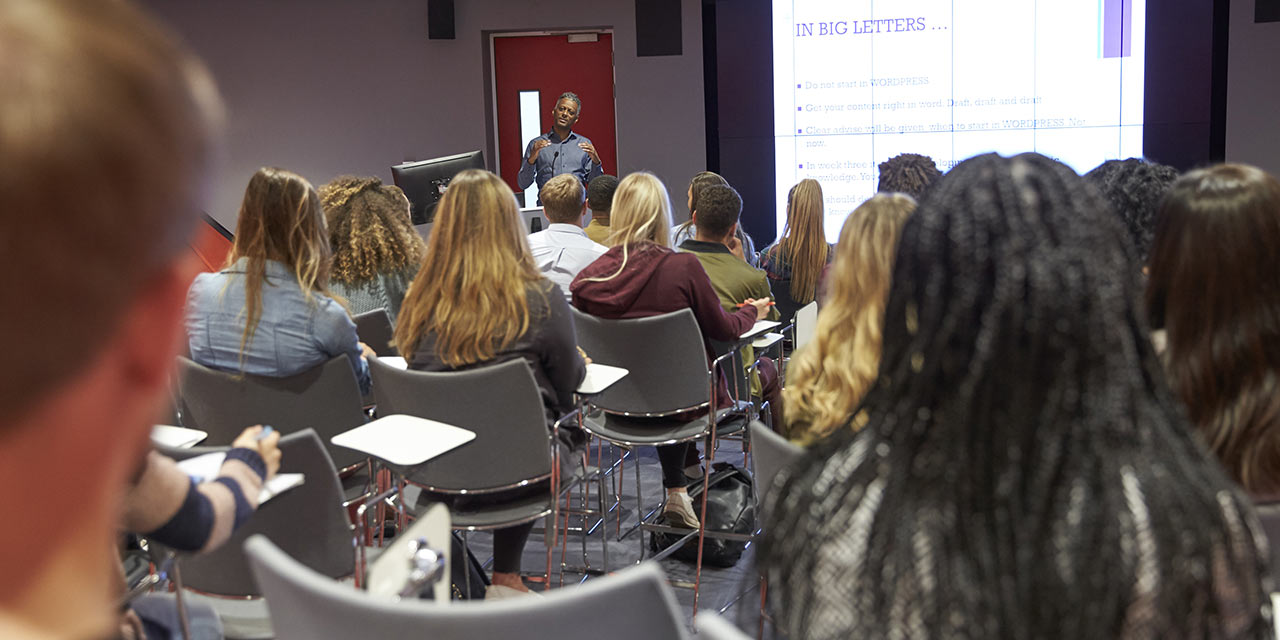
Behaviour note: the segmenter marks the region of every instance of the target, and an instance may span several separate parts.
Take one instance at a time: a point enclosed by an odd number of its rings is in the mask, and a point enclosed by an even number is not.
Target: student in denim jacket
[[[250,180],[239,215],[235,243],[222,272],[197,275],[188,292],[186,322],[191,358],[210,368],[266,376],[285,377],[303,372],[342,354],[349,358],[363,393],[368,393],[370,381],[366,357],[373,352],[357,339],[356,328],[346,309],[327,292],[330,252],[319,196],[309,182],[297,174],[278,168],[261,168]]]

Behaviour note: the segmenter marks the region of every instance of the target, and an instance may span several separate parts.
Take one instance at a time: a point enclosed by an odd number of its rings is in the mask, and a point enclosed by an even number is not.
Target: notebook
[[[227,455],[222,452],[215,452],[194,457],[178,462],[178,467],[198,483],[208,481],[217,477]],[[262,504],[282,493],[304,483],[304,474],[298,473],[277,474],[262,487],[258,497],[258,505]]]

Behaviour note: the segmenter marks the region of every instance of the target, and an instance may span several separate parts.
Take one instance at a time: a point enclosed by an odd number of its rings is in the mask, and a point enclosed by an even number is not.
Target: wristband
[[[265,481],[267,474],[265,462],[259,452],[245,447],[236,447],[228,450],[225,460],[239,460],[248,466],[259,476],[260,480]]]
[[[214,482],[221,484],[227,488],[233,497],[235,505],[235,514],[232,529],[234,530],[240,527],[242,523],[250,517],[255,511],[254,507],[250,506],[245,496],[239,483],[230,477],[222,476],[215,479]]]

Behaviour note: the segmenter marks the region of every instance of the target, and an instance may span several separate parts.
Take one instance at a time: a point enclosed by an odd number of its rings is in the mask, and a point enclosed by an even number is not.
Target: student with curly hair
[[[931,157],[924,155],[905,152],[878,164],[879,175],[877,191],[883,193],[904,193],[917,200],[921,198],[925,192],[942,174]]]
[[[1114,213],[1118,215],[1138,252],[1143,265],[1145,265],[1151,249],[1156,221],[1156,213],[1161,201],[1179,175],[1178,169],[1137,158],[1122,160],[1108,160],[1084,175],[1085,179],[1097,188],[1110,204]]]
[[[330,244],[333,255],[329,286],[332,293],[345,299],[352,313],[359,314],[381,308],[385,309],[394,323],[410,282],[418,270],[425,248],[424,242],[412,225],[407,198],[397,185],[384,185],[377,177],[342,176],[321,187],[319,193],[326,215]]]
[[[858,409],[862,430],[839,430],[778,475],[764,505],[766,537],[759,552],[777,607],[778,627],[790,638],[1272,638],[1266,546],[1251,506],[1195,437],[1160,370],[1139,305],[1139,280],[1115,275],[1135,271],[1132,251],[1102,200],[1071,168],[1036,153],[1003,158],[993,154],[967,159],[934,187],[903,226],[886,304],[880,375]]]
[[[1186,406],[1192,424],[1235,481],[1258,501],[1280,502],[1280,181],[1256,167],[1229,164],[1193,171],[1174,183],[1159,212],[1151,256],[1146,302],[1153,326],[1165,329],[1166,346],[1163,356],[1170,386]]]
[[[788,385],[783,393],[786,410],[786,434],[792,440],[809,445],[849,422],[848,418],[875,380],[879,366],[883,315],[898,237],[904,223],[916,207],[916,202],[908,195],[882,193],[872,197],[853,211],[843,225],[827,283],[828,295],[819,313],[813,340],[794,355],[789,365]]]
[[[329,295],[330,245],[318,194],[305,178],[281,168],[263,167],[250,178],[239,214],[234,244],[222,271],[197,275],[189,290],[186,323],[190,353],[194,361],[212,368],[266,376],[285,377],[306,371],[339,355],[348,356],[363,392],[369,392],[370,380],[366,359],[373,352],[358,340],[355,325],[346,309]]]

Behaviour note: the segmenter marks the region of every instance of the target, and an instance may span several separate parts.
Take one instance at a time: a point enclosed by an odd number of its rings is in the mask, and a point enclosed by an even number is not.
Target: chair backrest
[[[752,475],[754,479],[756,494],[761,503],[778,472],[803,454],[804,449],[790,442],[759,421],[752,421],[748,427],[751,446]]]
[[[366,591],[371,594],[394,600],[408,584],[413,569],[411,559],[412,553],[410,544],[425,539],[427,547],[436,551],[444,558],[443,567],[452,567],[451,561],[452,543],[451,517],[445,505],[437,503],[420,512],[411,526],[386,547],[374,562],[368,567]],[[430,588],[436,602],[445,603],[450,602],[450,572],[446,569],[443,576]]]
[[[444,606],[422,601],[387,601],[324,578],[295,561],[265,538],[257,537],[248,541],[245,550],[266,596],[274,630],[279,640],[317,640],[357,638],[429,638],[436,640],[491,638],[546,637],[561,640],[585,640],[597,638],[603,628],[618,640],[661,638],[679,640],[689,639],[673,595],[657,565],[647,563],[581,584],[551,591],[541,598],[518,598],[489,602],[460,602]]]
[[[527,363],[521,359],[460,371],[443,372],[405,371],[375,359],[370,358],[370,368],[379,415],[403,414],[444,422],[476,433],[476,439],[429,462],[410,476],[413,481],[440,491],[469,491],[507,488],[527,480],[548,476],[551,471],[551,452],[545,411],[537,384]]]
[[[392,323],[387,310],[380,308],[354,316],[354,321],[359,339],[372,349],[377,355],[398,355],[398,351],[392,346],[393,332]]]
[[[815,335],[818,311],[818,305],[816,301],[813,301],[796,311],[794,317],[795,331],[794,344],[793,349],[799,349],[810,341]]]
[[[573,309],[578,344],[594,362],[626,368],[630,373],[603,392],[591,397],[592,404],[607,411],[639,415],[662,415],[707,405],[710,395],[708,367],[704,343],[696,319],[688,308],[656,316],[628,319],[604,319]]]
[[[351,575],[354,570],[353,530],[342,503],[343,492],[331,459],[314,431],[307,429],[281,437],[281,473],[301,473],[305,476],[303,484],[281,493],[265,503],[235,532],[227,543],[207,553],[179,557],[184,585],[206,593],[247,596],[260,595],[243,552],[245,539],[258,534],[269,538],[312,570],[333,578]],[[200,447],[183,451],[193,455],[226,448]]]
[[[699,638],[705,640],[750,640],[750,637],[734,626],[725,619],[713,612],[704,612],[695,619],[695,627]]]
[[[343,355],[297,375],[281,378],[216,371],[179,356],[179,392],[182,426],[208,431],[207,445],[229,445],[246,427],[258,424],[268,424],[285,434],[310,427],[315,430],[340,469],[363,461],[366,456],[352,450],[329,445],[330,438],[366,422],[359,386],[347,355]]]

